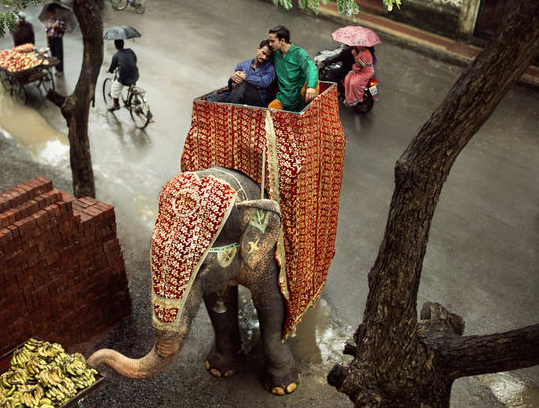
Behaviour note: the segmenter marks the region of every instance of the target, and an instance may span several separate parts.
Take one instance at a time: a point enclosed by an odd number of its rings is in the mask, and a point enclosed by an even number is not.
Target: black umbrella
[[[104,40],[122,40],[141,37],[141,34],[137,30],[132,27],[128,26],[115,26],[106,29],[104,33]]]
[[[42,9],[38,17],[41,22],[46,23],[49,21],[49,11],[53,10],[55,13],[55,18],[63,21],[66,25],[66,32],[72,32],[77,25],[77,21],[76,17],[71,8],[63,4],[59,1],[54,1],[45,4]]]

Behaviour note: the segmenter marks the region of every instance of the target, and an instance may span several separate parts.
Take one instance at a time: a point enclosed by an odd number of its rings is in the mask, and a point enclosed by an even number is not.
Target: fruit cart
[[[81,355],[77,353],[72,355],[67,354],[59,344],[45,342],[32,338],[0,358],[0,403],[7,404],[4,406],[30,406],[55,408],[82,407],[84,399],[102,385],[105,378],[94,370],[90,371]],[[73,389],[70,393],[66,388],[70,388],[68,384],[72,384]]]
[[[57,66],[59,62],[58,58],[37,54],[32,47],[23,48],[29,44],[24,45],[0,51],[0,80],[6,91],[15,96],[23,103],[27,103],[28,95],[25,86],[29,84],[33,83],[37,86],[46,94],[50,89],[54,89],[54,79],[52,73],[52,67]]]

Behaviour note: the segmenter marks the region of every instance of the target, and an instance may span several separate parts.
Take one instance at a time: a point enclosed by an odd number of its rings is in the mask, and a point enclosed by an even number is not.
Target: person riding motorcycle
[[[364,91],[370,78],[374,75],[374,65],[377,61],[373,47],[350,46],[346,46],[339,54],[326,58],[325,65],[328,66],[337,62],[341,62],[341,67],[330,70],[327,75],[327,80],[337,83],[339,92],[345,96],[345,105],[352,106],[362,102]]]

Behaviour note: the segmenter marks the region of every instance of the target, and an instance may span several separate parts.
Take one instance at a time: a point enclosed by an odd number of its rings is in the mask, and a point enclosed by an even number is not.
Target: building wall
[[[116,232],[114,208],[91,198],[76,199],[65,192],[54,189],[51,181],[39,176],[0,194],[0,339],[0,356],[32,336],[36,336],[44,340],[58,342],[67,347],[74,344],[86,342],[92,337],[109,329],[131,313],[131,305],[124,262]]]

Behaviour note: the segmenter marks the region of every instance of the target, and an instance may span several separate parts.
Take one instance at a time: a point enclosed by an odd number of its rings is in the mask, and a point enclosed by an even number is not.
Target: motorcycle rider
[[[354,72],[354,64],[356,64],[356,57],[362,51],[359,49],[366,50],[371,54],[371,57],[364,55],[362,61],[366,59],[370,60],[369,64],[372,64],[363,71],[366,77],[367,72],[371,71],[369,68],[376,64],[377,60],[373,47],[346,46],[336,55],[328,58],[324,61],[324,65],[328,66],[337,62],[341,62],[341,66],[337,68],[332,69],[327,72],[327,81],[337,82],[339,94],[346,94],[344,83],[348,74],[353,72],[355,73],[359,70],[359,66]],[[358,83],[357,77],[355,81],[349,81],[360,86],[364,90],[367,83],[370,77],[364,79],[364,83]],[[373,69],[371,76],[375,74]],[[361,67],[364,67],[360,64]],[[363,92],[361,94],[362,97]]]
[[[352,70],[347,74],[344,80],[345,96],[345,106],[354,106],[362,102],[365,89],[369,80],[374,74],[374,64],[373,57],[370,51],[365,47],[358,46],[353,48],[351,52],[356,62],[352,66]]]

